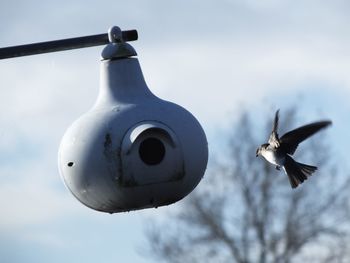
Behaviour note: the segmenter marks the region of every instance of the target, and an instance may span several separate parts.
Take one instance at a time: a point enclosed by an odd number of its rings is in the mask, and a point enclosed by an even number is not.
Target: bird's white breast
[[[262,151],[262,156],[269,162],[275,165],[282,166],[284,165],[284,159],[286,158],[281,158],[276,156],[275,152],[271,151],[264,151],[263,153]]]

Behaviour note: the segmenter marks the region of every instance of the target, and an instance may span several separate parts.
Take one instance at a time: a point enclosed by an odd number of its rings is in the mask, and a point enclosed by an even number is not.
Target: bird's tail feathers
[[[294,161],[291,157],[287,155],[286,160],[284,165],[284,169],[286,173],[287,174],[292,188],[296,188],[298,185],[302,183],[317,170],[317,167],[301,163]]]

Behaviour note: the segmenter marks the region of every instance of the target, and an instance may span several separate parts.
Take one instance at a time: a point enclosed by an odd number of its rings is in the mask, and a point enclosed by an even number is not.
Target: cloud
[[[301,90],[305,88],[305,83],[312,86],[324,83],[341,91],[349,91],[350,80],[347,70],[349,66],[350,57],[343,51],[346,44],[339,42],[329,42],[322,38],[316,39],[311,43],[295,41],[281,40],[272,37],[269,39],[265,37],[264,42],[254,43],[249,41],[237,43],[233,42],[217,43],[208,41],[198,46],[194,42],[176,46],[172,45],[162,48],[150,49],[139,55],[146,79],[150,87],[161,97],[180,103],[195,112],[202,120],[210,122],[222,119],[228,112],[242,104],[255,104],[274,92],[283,91]]]
[[[9,160],[8,164],[4,163],[1,167],[0,172],[0,180],[1,178],[0,191],[1,195],[0,202],[0,206],[2,210],[2,217],[0,223],[0,232],[6,232],[11,233],[30,226],[37,226],[56,222],[69,216],[77,216],[80,212],[71,196],[65,190],[57,172],[54,158],[51,160],[51,154],[46,157],[42,154],[38,154],[35,150],[26,152],[28,158],[13,156],[13,160]],[[1,155],[5,155],[6,152],[1,151]],[[30,157],[31,153],[34,157]]]

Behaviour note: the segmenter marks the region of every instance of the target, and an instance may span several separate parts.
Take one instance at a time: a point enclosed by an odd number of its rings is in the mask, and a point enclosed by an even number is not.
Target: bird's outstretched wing
[[[279,137],[277,132],[279,119],[279,110],[277,110],[275,114],[275,116],[272,131],[269,138],[268,143],[275,148],[278,148],[280,145]]]
[[[320,130],[326,127],[332,123],[331,121],[321,121],[313,123],[298,128],[288,132],[282,136],[279,140],[281,148],[287,153],[292,155],[295,151],[300,143],[314,134]]]

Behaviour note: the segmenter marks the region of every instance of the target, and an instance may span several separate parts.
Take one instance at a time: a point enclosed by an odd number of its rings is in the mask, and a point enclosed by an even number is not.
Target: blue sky
[[[114,24],[124,29],[138,29],[140,39],[132,44],[137,52],[146,81],[153,92],[161,98],[180,104],[192,112],[202,124],[207,134],[211,153],[219,150],[223,140],[221,131],[229,127],[244,108],[256,115],[257,122],[273,117],[276,108],[280,108],[283,119],[283,108],[296,102],[302,110],[300,121],[307,122],[322,118],[331,118],[335,124],[327,133],[334,143],[342,167],[347,168],[346,150],[348,146],[347,135],[349,130],[350,52],[349,3],[345,1],[279,1],[275,0],[171,1],[150,0],[146,1],[14,1],[2,1],[0,12],[0,47],[49,40],[102,33]],[[0,229],[0,258],[5,262],[121,262],[150,263],[156,261],[143,257],[144,231],[147,223],[161,218],[166,219],[181,203],[164,208],[112,215],[95,212],[81,205],[65,188],[59,176],[57,166],[57,152],[60,141],[67,127],[92,106],[98,94],[99,74],[99,58],[102,47],[93,48],[0,61],[0,206],[1,210]]]

